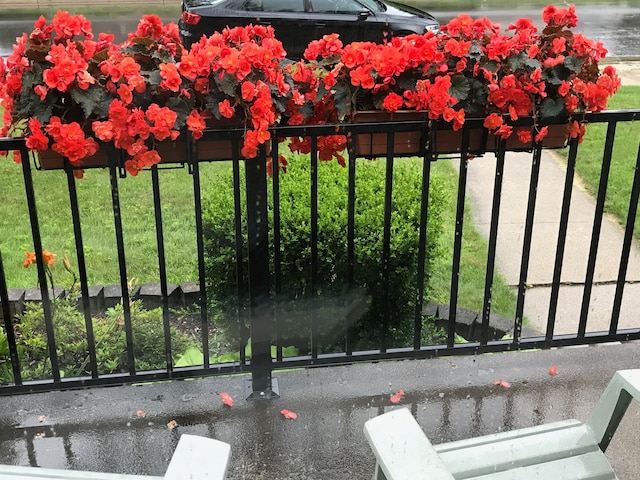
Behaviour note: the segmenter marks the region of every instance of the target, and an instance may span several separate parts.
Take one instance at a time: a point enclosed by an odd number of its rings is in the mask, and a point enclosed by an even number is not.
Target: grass
[[[87,170],[83,180],[77,183],[85,253],[90,284],[108,284],[119,283],[119,272],[109,177],[105,171]],[[184,169],[163,172],[160,177],[162,209],[166,249],[168,282],[179,283],[197,278],[195,231],[192,178]],[[137,277],[140,282],[158,281],[158,258],[156,248],[155,220],[150,174],[146,173],[134,178],[129,178],[119,183],[128,277]],[[25,269],[21,266],[25,250],[33,250],[33,246],[21,168],[8,159],[0,162],[0,171],[3,187],[0,191],[0,229],[3,233],[0,243],[7,280],[10,287],[28,287],[37,284],[37,274],[34,268]],[[72,263],[76,265],[74,236],[64,173],[60,171],[40,171],[33,174],[43,248],[56,253],[61,260],[63,253],[68,253]],[[53,268],[54,279],[60,284],[71,280],[59,260]],[[220,166],[213,164],[204,166],[201,173],[204,184]]]
[[[640,125],[636,122],[625,122],[617,125],[611,165],[605,202],[605,211],[615,217],[622,226],[627,220],[632,183],[636,166],[636,160],[638,153],[638,140],[640,136]],[[595,198],[597,194],[601,173],[602,159],[607,128],[607,124],[593,124],[587,126],[587,132],[582,143],[579,148],[576,164],[576,172],[582,180],[587,191]],[[608,109],[614,110],[619,109],[640,108],[640,86],[625,86],[614,96],[609,100]],[[635,238],[640,240],[640,213],[635,218]],[[566,160],[568,152],[563,150],[562,154]]]

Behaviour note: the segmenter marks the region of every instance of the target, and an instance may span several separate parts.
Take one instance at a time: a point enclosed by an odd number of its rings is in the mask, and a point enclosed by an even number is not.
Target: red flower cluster
[[[87,141],[74,115],[55,115],[55,105],[63,105],[59,110],[66,110],[74,101],[68,91],[78,88],[79,96],[86,95],[97,81],[91,72],[91,59],[107,46],[101,37],[95,43],[89,22],[81,15],[72,16],[65,12],[57,12],[51,24],[47,24],[44,16],[35,21],[33,33],[18,38],[13,52],[4,63],[0,58],[0,103],[5,108],[0,136],[26,133],[28,147],[38,152],[49,147],[49,138],[53,140],[50,147],[63,154],[76,164],[89,152],[95,153],[94,142]],[[45,129],[48,139],[41,128],[43,124],[47,125]],[[80,35],[85,36],[83,40],[73,40]],[[16,162],[21,159],[15,155]]]
[[[183,56],[179,66],[180,73],[194,84],[195,95],[203,117],[236,118],[243,122],[245,127],[245,135],[242,155],[246,158],[253,158],[257,155],[259,145],[263,144],[271,138],[269,128],[275,124],[280,117],[287,99],[291,94],[292,85],[281,63],[287,55],[281,44],[276,38],[272,27],[250,25],[246,27],[227,28],[208,37],[204,37],[192,46],[191,50]]]
[[[164,25],[156,15],[144,16],[135,30],[123,44],[113,44],[113,35],[100,34],[97,41],[93,40],[90,23],[82,16],[58,12],[49,25],[43,16],[35,23],[33,32],[20,38],[6,64],[0,58],[0,102],[5,108],[1,136],[24,134],[28,148],[37,152],[50,148],[64,156],[75,166],[82,166],[82,160],[96,153],[99,145],[93,137],[103,141],[113,141],[116,147],[124,149],[131,158],[124,165],[133,176],[141,169],[160,162],[160,157],[154,149],[155,142],[178,137],[181,127],[202,131],[199,122],[185,122],[194,107],[190,92],[182,89],[183,80],[176,67],[182,53],[177,24]]]
[[[312,113],[305,118],[295,118],[296,123],[331,123],[347,118],[357,110],[381,109],[393,112],[402,109],[424,110],[429,119],[450,122],[454,130],[461,129],[467,116],[486,117],[484,126],[499,136],[506,139],[514,132],[509,122],[524,116],[533,116],[536,121],[543,117],[554,117],[562,113],[572,114],[605,109],[607,98],[619,89],[620,81],[612,66],[599,71],[597,62],[607,54],[600,42],[594,42],[571,30],[577,23],[574,6],[560,9],[550,6],[543,10],[543,18],[548,25],[540,33],[530,19],[520,19],[502,33],[499,25],[486,18],[474,19],[467,15],[461,15],[451,20],[438,36],[431,33],[395,38],[381,45],[365,42],[355,42],[344,46],[335,33],[310,43],[304,54],[306,61],[297,63],[293,77]],[[548,129],[535,126],[533,131],[529,128],[518,128],[516,133],[522,141],[543,139]],[[572,136],[581,136],[585,130],[572,121],[567,132]],[[294,149],[304,151],[295,141]]]
[[[0,58],[0,104],[5,108],[0,135],[25,135],[27,148],[36,151],[52,148],[78,167],[99,148],[96,139],[113,144],[127,153],[126,170],[132,175],[161,161],[156,142],[175,139],[187,129],[197,141],[212,118],[236,119],[246,129],[241,153],[246,158],[255,158],[261,145],[271,140],[271,127],[284,120],[289,124],[335,124],[349,119],[356,110],[380,109],[392,112],[402,109],[422,110],[430,120],[443,120],[459,131],[468,116],[482,116],[485,128],[505,139],[514,133],[524,142],[543,139],[548,129],[539,126],[540,119],[566,114],[576,117],[569,123],[567,135],[580,138],[585,131],[576,114],[604,109],[608,98],[620,87],[620,80],[612,66],[599,71],[598,62],[607,54],[602,45],[570,30],[578,24],[574,8],[546,7],[542,14],[546,27],[540,32],[529,19],[521,19],[501,31],[499,24],[461,14],[449,22],[438,35],[431,32],[392,39],[384,43],[356,42],[345,45],[335,33],[310,43],[301,62],[291,63],[271,27],[255,26],[228,28],[201,39],[187,52],[180,43],[178,28],[173,22],[166,25],[155,15],[145,16],[123,44],[114,44],[112,35],[100,34],[96,42],[85,17],[58,11],[50,24],[41,16],[30,35],[20,37],[6,62]],[[345,162],[346,138],[340,134],[318,138],[319,160]],[[309,153],[311,146],[310,138],[293,138],[288,145],[293,152]],[[534,117],[534,128],[512,128],[512,122],[525,115]],[[286,160],[278,159],[279,168],[286,169]]]

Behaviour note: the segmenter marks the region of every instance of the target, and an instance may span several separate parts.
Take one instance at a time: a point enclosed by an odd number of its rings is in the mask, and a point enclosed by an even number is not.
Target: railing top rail
[[[380,124],[373,122],[364,122],[360,123],[348,123],[313,125],[279,125],[271,130],[278,132],[278,136],[301,136],[314,135],[321,136],[325,135],[346,134],[354,132],[361,133],[368,133],[380,130]],[[598,123],[636,121],[640,120],[640,109],[627,109],[623,110],[606,110],[599,112],[590,112],[583,115],[577,115],[572,118],[589,123]],[[426,123],[430,123],[430,128],[438,130],[448,130],[452,128],[449,122],[424,120],[394,120],[386,123],[389,129],[397,132],[416,130],[418,126],[422,127]],[[217,139],[223,135],[228,136],[231,131],[239,134],[245,130],[242,126],[225,126],[223,127],[207,128],[204,132],[204,139]],[[17,150],[24,147],[24,138],[0,138],[0,150]],[[564,115],[559,117],[537,119],[540,125],[548,125],[565,123],[570,117]],[[470,128],[483,127],[484,118],[478,118],[467,118],[464,124]],[[521,117],[516,122],[509,122],[515,126],[524,126],[533,124],[534,120],[532,117]]]

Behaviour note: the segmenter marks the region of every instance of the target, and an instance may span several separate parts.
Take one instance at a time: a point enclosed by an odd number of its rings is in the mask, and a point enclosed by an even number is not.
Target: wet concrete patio
[[[433,444],[570,418],[585,419],[615,370],[640,367],[640,342],[540,351],[533,351],[355,365],[277,372],[281,399],[247,402],[243,398],[246,375],[7,397],[0,398],[0,463],[4,464],[136,474],[163,475],[181,434],[186,433],[216,438],[231,444],[232,454],[228,479],[271,479],[286,480],[315,479],[354,480],[371,478],[375,461],[361,431],[366,420],[394,408],[409,407]],[[607,453],[620,479],[636,479],[640,466],[640,408],[633,403]],[[236,402],[232,408],[223,406],[219,392],[229,392]],[[407,393],[398,405],[391,404],[389,395],[402,389]],[[296,420],[285,420],[279,410],[287,409],[299,414]],[[500,379],[512,384],[508,389],[493,384]],[[551,365],[558,365],[558,374],[552,377],[548,372]],[[166,425],[174,419],[179,426],[171,430]]]

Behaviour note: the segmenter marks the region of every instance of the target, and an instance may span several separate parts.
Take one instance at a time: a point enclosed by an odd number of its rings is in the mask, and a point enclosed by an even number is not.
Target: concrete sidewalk
[[[556,250],[566,171],[565,165],[554,151],[543,151],[538,185],[531,252],[524,312],[532,327],[540,332],[546,331]],[[580,179],[576,176],[573,184],[569,220],[554,334],[575,334],[578,328],[595,211],[595,199],[581,187]],[[518,286],[531,170],[531,154],[508,152],[505,161],[497,251],[497,269],[509,285]],[[602,224],[594,279],[596,283],[592,291],[588,315],[587,332],[608,330],[610,321],[624,235],[623,229],[615,219],[606,216]],[[496,162],[492,154],[469,162],[467,189],[473,208],[475,226],[488,239],[489,233]],[[624,293],[619,328],[640,328],[640,283],[633,283],[640,281],[640,250],[634,242],[629,262]],[[625,85],[640,85],[640,61],[614,63]]]

